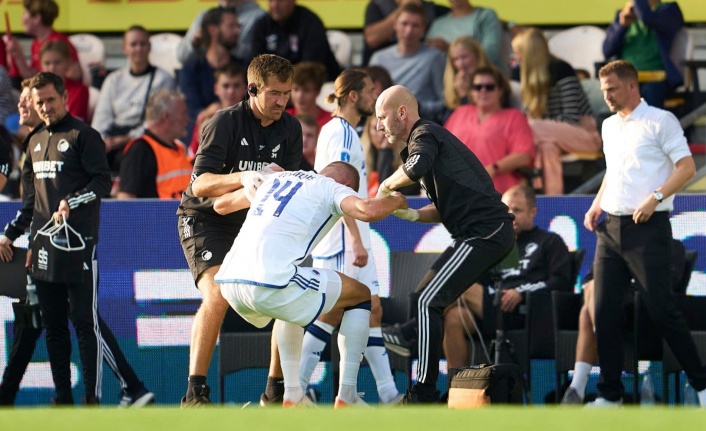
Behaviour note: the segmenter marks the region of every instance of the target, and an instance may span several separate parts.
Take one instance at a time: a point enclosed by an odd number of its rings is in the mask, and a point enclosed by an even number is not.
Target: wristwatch
[[[662,193],[658,191],[654,191],[653,194],[654,199],[659,203],[663,203],[662,202],[664,198],[663,193]]]

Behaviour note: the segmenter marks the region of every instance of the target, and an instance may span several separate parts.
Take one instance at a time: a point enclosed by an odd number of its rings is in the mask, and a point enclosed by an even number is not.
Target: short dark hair
[[[621,80],[638,82],[638,73],[636,68],[629,62],[625,60],[615,60],[603,66],[599,71],[599,77],[606,77],[611,74],[615,74]]]
[[[373,83],[380,83],[383,90],[387,89],[393,85],[393,81],[387,69],[381,66],[376,65],[374,66],[369,66],[363,70],[370,76]]]
[[[63,95],[65,92],[65,87],[63,79],[59,76],[53,73],[49,72],[40,72],[31,78],[29,89],[39,89],[43,88],[48,85],[53,85],[53,86],[59,95]]]
[[[260,54],[251,61],[247,71],[248,85],[254,84],[258,90],[264,87],[266,81],[270,76],[274,76],[279,82],[290,82],[293,77],[293,67],[289,60],[273,54]]]
[[[57,3],[53,0],[23,0],[23,6],[30,14],[32,16],[40,15],[43,26],[51,27],[59,14],[59,8]]]
[[[243,78],[244,84],[247,79],[246,72],[245,68],[239,63],[232,62],[224,65],[218,68],[214,73],[214,77],[216,82],[221,75],[236,77],[239,76]]]
[[[395,20],[397,20],[401,14],[405,12],[416,15],[421,16],[425,29],[428,23],[424,8],[419,4],[408,2],[399,7]]]
[[[316,129],[318,134],[319,129],[319,125],[315,118],[308,114],[302,114],[300,113],[296,115],[295,114],[295,118],[299,120],[300,123]]]
[[[533,208],[536,207],[536,194],[534,190],[530,187],[526,185],[521,184],[510,187],[505,193],[520,194],[524,196],[529,208]]]
[[[481,66],[475,69],[470,78],[471,86],[476,76],[489,76],[493,79],[495,83],[503,93],[501,100],[501,106],[505,108],[509,107],[510,95],[512,90],[509,83],[502,73],[495,67],[491,65],[486,66]]]
[[[303,61],[294,65],[293,83],[301,86],[307,83],[313,83],[316,89],[320,91],[323,85],[326,81],[327,75],[326,67],[322,63],[311,61]]]
[[[40,50],[40,59],[47,52],[56,52],[60,54],[63,58],[70,61],[71,59],[71,50],[70,46],[66,41],[62,40],[53,40],[45,42],[41,47]]]
[[[132,31],[138,31],[143,33],[150,37],[150,33],[146,28],[141,25],[131,25],[124,33],[123,37],[124,39],[126,34]]]
[[[220,26],[223,21],[224,14],[232,14],[237,16],[237,11],[233,8],[228,8],[216,7],[208,10],[204,15],[201,22],[201,40],[200,47],[205,49],[211,44],[210,36],[208,30],[210,26]]]

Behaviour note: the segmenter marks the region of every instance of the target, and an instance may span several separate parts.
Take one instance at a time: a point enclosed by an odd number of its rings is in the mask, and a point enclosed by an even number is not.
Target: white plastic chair
[[[694,59],[694,37],[686,28],[682,27],[675,37],[670,53],[670,58],[681,71],[684,79],[683,87],[687,89],[690,87],[692,78],[689,69],[685,64],[685,61],[692,60]]]
[[[353,43],[351,37],[345,32],[337,30],[327,30],[326,32],[328,41],[332,51],[337,61],[342,68],[346,69],[350,67],[352,63]]]
[[[182,64],[177,58],[176,50],[183,37],[177,34],[171,33],[158,33],[160,34],[155,34],[150,37],[151,49],[149,57],[149,60],[152,65],[160,67],[166,70],[174,76],[176,70],[181,68]]]
[[[330,94],[334,92],[335,87],[333,81],[329,81],[324,83],[321,90],[319,95],[316,100],[316,104],[321,108],[329,112],[333,112],[337,105],[337,103],[328,103],[325,98]]]
[[[76,49],[79,58],[79,62],[82,70],[84,84],[91,86],[91,67],[100,66],[105,65],[106,56],[105,51],[105,46],[102,40],[92,34],[82,33],[69,36],[70,42]]]
[[[575,69],[583,69],[587,71],[591,77],[595,77],[595,63],[604,61],[605,58],[602,51],[602,47],[606,34],[605,30],[594,26],[577,26],[554,34],[548,41],[550,52],[557,57],[567,62]]]

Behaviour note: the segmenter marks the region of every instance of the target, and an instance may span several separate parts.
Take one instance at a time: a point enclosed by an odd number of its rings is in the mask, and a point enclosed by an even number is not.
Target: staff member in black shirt
[[[97,263],[96,254],[100,216],[100,198],[109,194],[111,183],[104,144],[98,132],[69,114],[66,108],[67,95],[62,79],[53,73],[41,72],[30,80],[31,94],[34,106],[44,125],[34,131],[29,139],[22,173],[24,193],[22,216],[31,218],[31,240],[32,270],[46,333],[47,346],[56,393],[56,404],[72,404],[70,361],[71,344],[68,323],[69,316],[77,333],[82,366],[86,404],[96,404],[100,401],[103,358],[109,363],[120,380],[123,388],[122,403],[136,407],[152,402],[155,395],[146,390],[126,360],[109,328],[100,319],[97,308]],[[66,219],[85,242],[85,248],[69,266],[51,265],[51,255],[58,251],[54,248],[37,250],[36,233],[48,222],[57,220]],[[6,230],[5,235],[11,238],[17,234]]]
[[[380,184],[378,195],[389,195],[393,190],[420,181],[432,203],[418,210],[398,210],[395,214],[407,220],[431,223],[441,222],[450,233],[454,241],[434,264],[419,286],[418,313],[419,359],[417,371],[418,382],[406,394],[405,403],[425,403],[438,401],[436,382],[439,374],[438,365],[443,337],[443,311],[487,270],[497,263],[510,251],[514,244],[513,217],[503,203],[484,167],[470,150],[452,134],[437,124],[419,118],[417,99],[403,86],[394,86],[382,92],[376,103],[377,128],[384,133],[391,144],[401,140],[407,143],[401,154],[404,164],[390,177]]]
[[[197,287],[203,295],[202,303],[196,314],[192,328],[189,373],[187,392],[180,404],[186,407],[210,403],[210,388],[206,383],[206,377],[222,322],[229,305],[220,293],[220,286],[213,279],[246,218],[247,209],[232,212],[229,204],[245,198],[243,189],[252,193],[262,179],[260,172],[274,164],[278,170],[298,170],[302,155],[302,130],[298,120],[285,112],[292,88],[293,67],[287,59],[271,54],[263,54],[254,58],[247,70],[249,98],[227,109],[219,111],[204,127],[192,174],[192,182],[184,193],[177,213],[180,217],[178,228],[183,250]],[[282,379],[280,368],[273,364],[269,377]],[[283,384],[279,394],[266,389],[264,401],[283,394]],[[215,199],[222,196],[225,207],[214,207]],[[268,378],[268,389],[272,386],[273,380]],[[273,355],[273,361],[277,363],[278,355]]]

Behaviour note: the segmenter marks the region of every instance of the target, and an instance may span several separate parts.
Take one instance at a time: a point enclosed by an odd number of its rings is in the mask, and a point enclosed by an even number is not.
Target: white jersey
[[[358,196],[363,199],[367,198],[367,179],[364,150],[354,127],[345,120],[339,117],[335,117],[322,127],[317,143],[317,149],[314,169],[318,172],[331,163],[337,161],[343,161],[352,165],[358,170],[360,177]],[[319,259],[326,259],[337,255],[346,249],[350,249],[352,245],[346,238],[345,228],[342,219],[331,230],[330,232],[313,251],[312,256]],[[357,221],[362,243],[366,249],[370,249],[370,232],[369,223]]]
[[[299,171],[286,171],[267,176],[263,184],[259,187],[240,232],[215,277],[217,283],[244,283],[276,288],[286,287],[297,274],[297,266],[310,254],[312,249],[331,228],[343,214],[340,205],[345,198],[355,195],[355,191],[328,178],[311,172]]]

